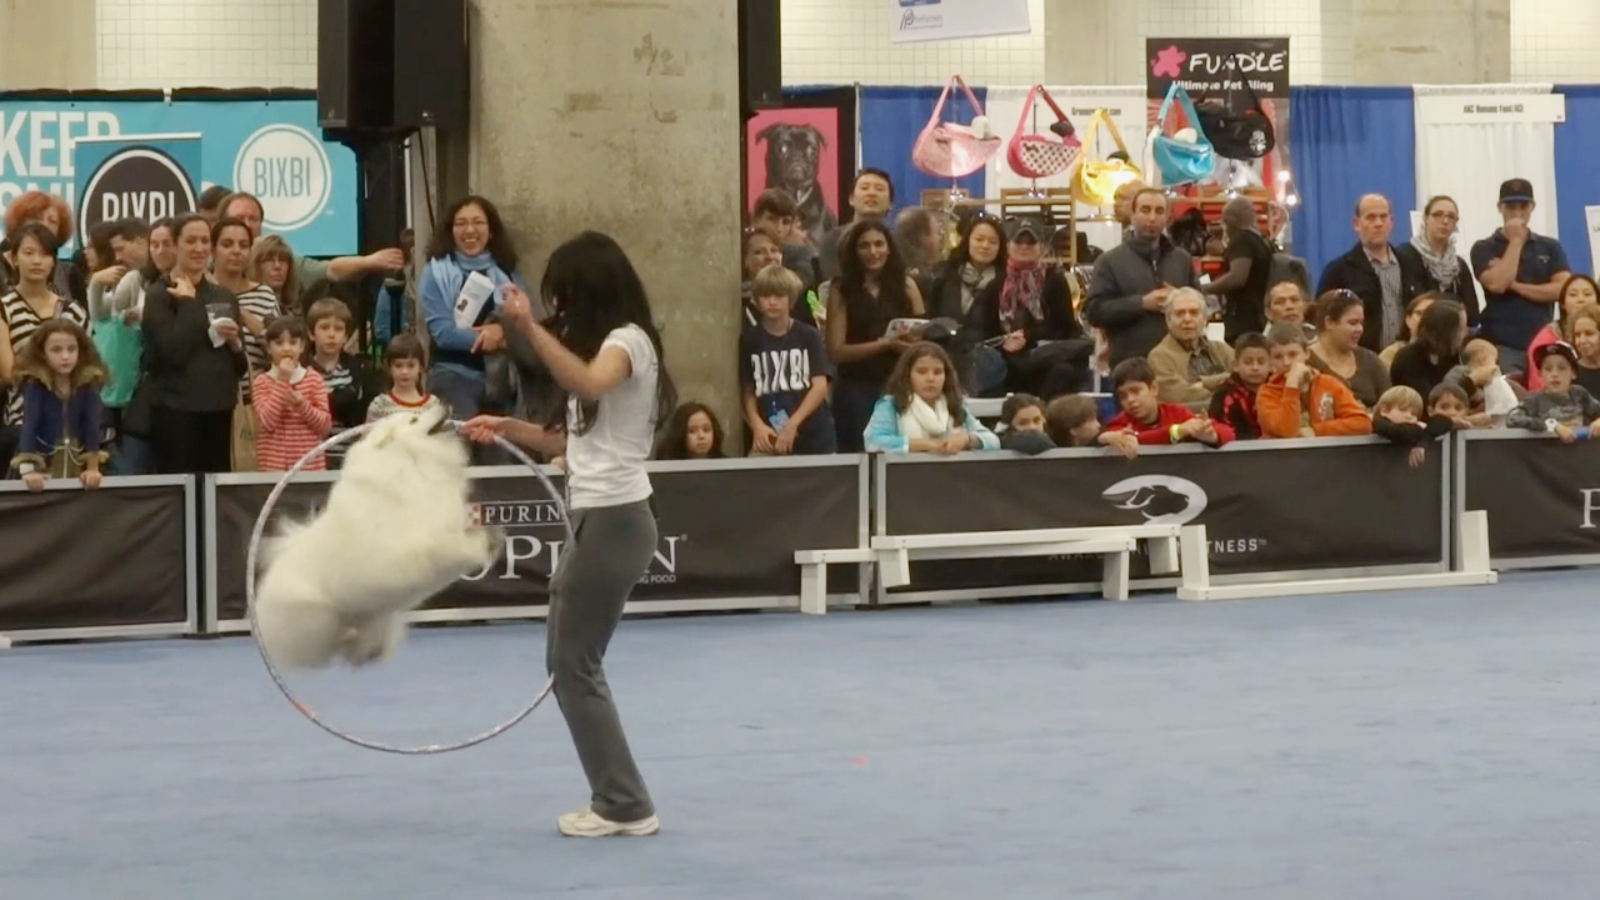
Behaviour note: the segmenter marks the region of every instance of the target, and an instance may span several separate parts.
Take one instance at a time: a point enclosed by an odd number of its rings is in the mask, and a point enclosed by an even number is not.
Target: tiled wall
[[[782,66],[785,85],[826,84],[921,85],[941,83],[958,71],[969,84],[1029,84],[1041,79],[1044,71],[1043,0],[1029,0],[1030,20],[1034,26],[1030,35],[894,46],[890,40],[890,8],[886,0],[784,0],[781,7],[783,38]]]
[[[317,0],[98,0],[97,66],[100,86],[109,89],[186,86],[315,88]],[[783,0],[784,79],[787,84],[937,84],[958,70],[973,84],[1025,84],[1042,79],[1045,68],[1045,17],[1070,6],[1070,2],[1030,0],[1033,34],[991,39],[895,46],[889,42],[887,0]],[[1129,0],[1137,9],[1137,32],[1118,36],[1129,44],[1128,71],[1117,73],[1119,83],[1138,83],[1143,38],[1148,35],[1289,35],[1292,40],[1292,77],[1298,83],[1349,83],[1351,48],[1351,0]],[[1600,0],[1511,0],[1512,77],[1518,81],[1600,82]]]
[[[110,89],[161,87],[283,87],[316,88],[316,38],[317,0],[100,0],[97,5],[97,65],[100,87]]]
[[[1553,83],[1600,82],[1600,4],[1593,0],[1511,0],[1511,34],[1512,80],[1522,82],[1549,82]]]

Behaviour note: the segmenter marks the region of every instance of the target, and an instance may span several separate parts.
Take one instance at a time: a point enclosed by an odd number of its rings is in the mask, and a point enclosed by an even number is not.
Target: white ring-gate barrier
[[[120,528],[84,514],[96,505],[76,482],[52,481],[41,499],[15,481],[0,482],[0,542],[24,548],[44,534],[60,534],[55,546],[97,548],[89,555],[58,551],[77,568],[42,591],[23,558],[0,558],[0,635],[19,641],[204,633],[242,633],[247,630],[242,572],[250,524],[276,476],[259,474],[206,475],[202,484],[187,476],[107,478],[100,498],[140,494],[111,494],[126,488],[162,487],[177,498],[188,486],[197,501],[185,533],[163,537],[138,527]],[[686,577],[673,591],[641,583],[627,609],[628,615],[738,609],[798,609],[800,581],[794,550],[866,549],[887,508],[882,467],[981,466],[1025,458],[1002,451],[935,459],[900,457],[869,462],[866,455],[651,463],[663,527],[677,543],[661,549]],[[1453,535],[1470,510],[1487,512],[1494,569],[1600,565],[1600,444],[1561,445],[1554,438],[1501,430],[1467,432],[1427,446],[1429,456],[1451,455],[1444,522]],[[1369,453],[1399,453],[1376,438],[1238,442],[1220,451],[1188,447],[1143,449],[1147,461],[1186,465],[1175,457],[1218,455],[1264,460],[1252,482],[1248,503],[1301,502],[1300,483],[1313,476],[1339,483],[1362,475],[1316,470],[1285,478],[1269,462],[1278,449],[1315,463],[1321,451],[1370,443]],[[148,559],[170,560],[185,585],[157,604],[177,609],[192,591],[199,610],[160,617],[157,625],[111,601],[129,592],[115,590],[91,609],[74,609],[57,584],[139,585]],[[1214,564],[1211,582],[1231,586],[1354,575],[1399,575],[1446,571],[1462,541],[1441,531],[1440,550],[1429,563],[1342,569],[1317,567],[1244,574]],[[887,593],[885,602],[1093,593],[1100,582],[1092,577],[923,589],[925,579],[913,579],[913,593]],[[787,547],[787,573],[738,576],[751,547],[748,534],[842,514],[849,526],[827,536],[799,530]],[[431,603],[413,621],[477,621],[541,618],[543,603],[531,600],[465,608]],[[874,601],[877,589],[870,579],[830,589],[829,603],[851,605]],[[488,467],[472,472],[477,485],[537,483],[519,467]],[[1104,455],[1097,451],[1060,450],[1034,461],[1057,466]],[[711,575],[694,576],[707,545],[727,541]],[[1181,586],[1179,578],[1144,578],[1135,573],[1134,590],[1169,590]],[[832,491],[771,491],[765,486],[793,479]],[[1236,550],[1213,524],[1208,536],[1218,559]],[[499,577],[488,580],[513,593],[535,594],[540,587]],[[1512,466],[1553,473],[1528,483],[1506,477]],[[1019,513],[1011,528],[1040,527],[1036,513]],[[334,482],[338,473],[309,473],[298,484]],[[870,566],[835,565],[830,572],[852,578]],[[1360,520],[1384,517],[1391,498]],[[840,495],[838,479],[856,487]]]
[[[358,747],[400,755],[429,755],[463,750],[483,743],[502,734],[526,719],[554,690],[554,677],[550,675],[543,688],[528,704],[510,718],[474,736],[455,742],[405,747],[364,739],[328,725],[289,687],[262,643],[256,641],[260,656],[271,679],[290,704],[310,722],[330,735]],[[253,632],[257,630],[255,593],[258,569],[258,552],[269,521],[281,496],[305,467],[334,447],[353,442],[378,426],[380,422],[374,421],[333,435],[305,454],[288,470],[284,472],[259,512],[250,538],[246,560],[246,584],[247,608]],[[557,506],[561,524],[570,542],[572,529],[564,499],[537,464],[513,443],[497,435],[494,442],[530,469],[546,490],[551,502]],[[453,420],[448,423],[459,430],[464,423]]]

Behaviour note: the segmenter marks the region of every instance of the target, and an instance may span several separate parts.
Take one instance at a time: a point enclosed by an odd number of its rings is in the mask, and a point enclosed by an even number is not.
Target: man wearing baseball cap
[[[1532,233],[1528,223],[1535,205],[1532,184],[1526,179],[1516,178],[1505,181],[1500,187],[1498,208],[1505,224],[1490,237],[1475,243],[1471,252],[1472,269],[1485,290],[1485,304],[1481,319],[1482,335],[1499,347],[1501,368],[1505,372],[1526,371],[1527,349],[1534,337],[1553,320],[1553,306],[1558,302],[1562,286],[1570,275],[1566,254],[1557,240]]]

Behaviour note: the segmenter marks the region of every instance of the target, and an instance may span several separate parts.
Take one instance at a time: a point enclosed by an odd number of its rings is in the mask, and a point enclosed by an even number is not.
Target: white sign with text
[[[1494,124],[1518,122],[1560,123],[1566,121],[1565,95],[1557,93],[1544,94],[1470,94],[1418,95],[1415,99],[1417,117],[1420,124],[1429,125],[1473,124]]]
[[[887,0],[891,24],[892,43],[915,43],[1031,33],[1028,0]]]

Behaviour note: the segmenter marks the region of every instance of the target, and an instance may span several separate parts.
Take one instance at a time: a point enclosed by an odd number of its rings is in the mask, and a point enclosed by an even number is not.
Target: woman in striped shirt
[[[59,317],[67,317],[80,326],[86,325],[86,315],[82,308],[68,302],[53,290],[51,280],[56,264],[57,243],[55,234],[43,224],[31,221],[21,225],[9,237],[17,282],[11,290],[0,297],[0,385],[15,381],[16,362],[21,349],[43,323]],[[23,400],[21,391],[12,391],[5,407],[4,428],[0,430],[0,470],[9,463],[14,452],[22,423]]]

